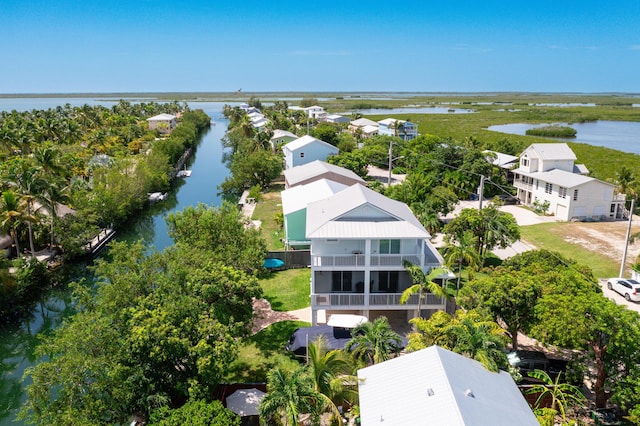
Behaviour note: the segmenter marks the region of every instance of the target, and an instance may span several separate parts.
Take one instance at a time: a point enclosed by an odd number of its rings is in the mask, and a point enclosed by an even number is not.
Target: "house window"
[[[527,158],[523,158],[522,161],[522,166],[525,167],[529,166],[529,160]]]
[[[398,293],[399,275],[399,271],[380,271],[378,277],[379,275],[379,284],[378,289],[380,292],[391,293]]]
[[[576,201],[578,200],[578,189],[575,189],[573,195],[573,200]]]
[[[332,271],[332,292],[352,292],[352,271]]]
[[[304,152],[300,152],[300,158],[304,158]]]
[[[536,179],[536,190],[540,189],[539,188],[539,181],[540,180]]]
[[[559,197],[565,199],[567,195],[567,188],[565,187],[559,187]]]
[[[379,250],[381,254],[399,254],[400,252],[400,240],[380,240],[379,245]]]
[[[550,183],[545,183],[545,193],[550,194],[552,193],[553,185]]]

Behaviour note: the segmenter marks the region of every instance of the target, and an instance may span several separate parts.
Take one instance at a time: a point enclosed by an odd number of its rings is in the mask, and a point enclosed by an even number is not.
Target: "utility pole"
[[[388,167],[388,179],[387,183],[388,187],[391,185],[392,171],[392,156],[393,152],[392,150],[393,140],[390,140],[389,148]]]
[[[625,241],[625,245],[621,264],[620,269],[619,277],[623,279],[624,268],[626,261],[627,254],[630,236],[634,206],[635,199],[632,197],[629,217],[628,226]]]
[[[481,178],[480,183],[478,190],[479,204],[479,210],[483,209],[482,208],[483,198],[483,193],[485,176],[481,174]]]

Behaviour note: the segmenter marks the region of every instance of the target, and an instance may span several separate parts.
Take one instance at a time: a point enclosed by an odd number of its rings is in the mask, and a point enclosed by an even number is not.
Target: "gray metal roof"
[[[538,421],[508,372],[490,372],[478,362],[437,346],[427,348],[358,370],[358,382],[361,419],[363,425],[383,424],[387,425],[440,426],[475,425],[510,426],[538,426]]]
[[[365,118],[361,118],[357,119],[350,122],[350,125],[358,127],[363,127],[368,125],[378,127],[378,123],[372,120]]]
[[[529,146],[524,152],[531,156],[546,160],[576,160],[577,158],[573,152],[566,143],[537,143]]]
[[[334,173],[364,183],[365,181],[354,172],[345,168],[327,163],[323,161],[318,160],[283,171],[287,182],[292,186],[299,182],[303,182],[311,178],[328,173]]]
[[[155,116],[146,119],[146,121],[163,121],[176,119],[176,116],[174,115],[169,114],[165,113],[162,113]]]
[[[300,210],[306,208],[309,203],[327,198],[342,190],[346,189],[349,186],[327,179],[321,179],[308,184],[296,186],[285,190],[281,192],[283,214],[286,215]]]
[[[414,215],[406,204],[389,198],[359,184],[355,184],[327,199],[308,204],[307,209],[307,222],[306,235],[308,239],[317,238],[412,238],[429,239],[430,235]]]

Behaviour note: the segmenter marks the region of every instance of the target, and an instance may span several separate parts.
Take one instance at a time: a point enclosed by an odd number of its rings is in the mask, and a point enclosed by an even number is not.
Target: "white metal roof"
[[[176,116],[171,114],[164,113],[151,117],[146,120],[149,121],[163,121],[176,119]]]
[[[577,158],[573,152],[566,143],[537,143],[529,146],[524,152],[531,156],[532,156],[545,160],[576,160]],[[534,152],[533,156],[531,150]]]
[[[358,127],[371,126],[373,126],[378,127],[378,123],[372,120],[365,118],[360,118],[350,122],[350,125]]]
[[[587,176],[558,169],[554,169],[550,171],[542,172],[528,172],[518,168],[512,172],[540,180],[542,182],[547,182],[568,188],[576,187],[593,181],[597,181],[603,184],[610,186],[615,187],[616,185]]]
[[[510,426],[538,426],[538,421],[510,375],[503,371],[495,373],[487,370],[479,362],[436,346],[431,347],[358,370],[358,382],[361,420],[363,425],[384,425],[440,426],[477,425]]]
[[[332,173],[343,176],[356,181],[364,183],[364,180],[351,170],[324,162],[324,161],[317,160],[306,164],[287,169],[284,172],[285,177],[287,182],[292,186],[299,182],[303,182],[314,177],[328,173]]]
[[[332,148],[337,154],[338,148],[328,143],[321,140],[315,138],[309,135],[306,135],[299,138],[288,143],[282,147],[284,151],[285,150],[294,151],[300,148],[310,144],[322,144]]]
[[[487,158],[490,163],[499,167],[505,168],[509,168],[520,159],[516,156],[489,150],[486,150],[482,153],[494,154],[495,158],[492,156],[488,156]]]
[[[401,120],[392,118],[388,118],[383,120],[378,121],[378,124],[382,124],[388,126],[396,125],[395,124],[396,122],[403,123],[407,123],[407,121],[405,120]]]
[[[277,129],[275,131],[274,129],[273,137],[272,135],[271,140],[277,139],[283,137],[287,137],[298,138],[298,136],[293,133],[289,131]]]
[[[308,239],[317,238],[413,238],[428,239],[430,235],[413,214],[406,204],[389,198],[359,184],[355,184],[329,198],[312,203],[307,204],[307,222],[306,235]]]
[[[286,215],[300,210],[306,208],[309,203],[327,198],[342,190],[346,189],[349,186],[327,179],[321,179],[308,184],[296,186],[285,190],[281,192],[283,214]]]
[[[379,127],[377,125],[375,126],[371,125],[367,125],[362,127],[362,132],[365,134],[369,134],[376,133],[379,131]]]

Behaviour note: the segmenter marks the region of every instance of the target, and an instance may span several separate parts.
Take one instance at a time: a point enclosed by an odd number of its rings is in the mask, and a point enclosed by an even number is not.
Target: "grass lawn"
[[[291,335],[297,328],[310,326],[310,324],[302,321],[283,321],[272,324],[263,330],[241,342],[238,358],[232,363],[225,376],[225,380],[229,382],[265,382],[267,373],[276,366],[293,368],[299,365],[298,361],[292,358],[285,350],[285,346]]]
[[[284,246],[281,240],[284,236],[284,232],[282,227],[276,220],[276,216],[280,213],[282,213],[282,209],[280,192],[284,189],[283,185],[275,185],[270,187],[268,191],[262,194],[262,199],[257,203],[252,216],[252,220],[258,220],[262,221],[261,228],[262,235],[267,240],[267,250],[283,250]]]
[[[583,265],[589,266],[593,270],[595,277],[604,277],[617,276],[619,272],[619,265],[610,258],[603,254],[596,253],[585,248],[580,245],[567,242],[564,238],[571,233],[572,228],[570,223],[543,223],[538,225],[524,226],[520,228],[521,238],[541,249],[545,249],[558,252],[567,258],[572,259]]]
[[[310,268],[301,268],[299,269],[291,269],[273,272],[266,278],[261,279],[259,282],[264,292],[264,296],[271,304],[273,310],[278,311],[287,311],[300,309],[310,306]]]

